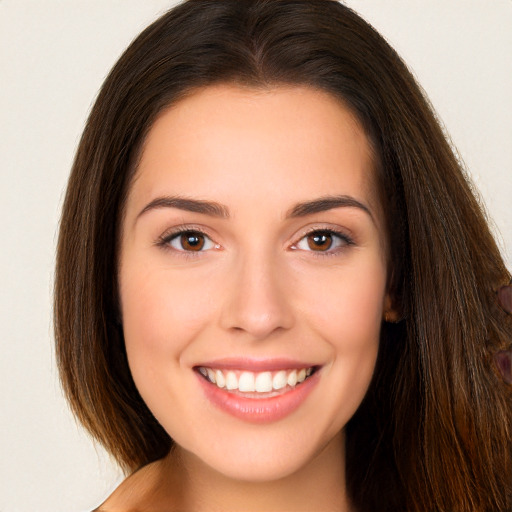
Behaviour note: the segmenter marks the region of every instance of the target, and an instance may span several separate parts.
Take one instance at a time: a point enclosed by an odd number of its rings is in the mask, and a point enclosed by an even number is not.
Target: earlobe
[[[389,294],[387,294],[384,300],[383,315],[383,320],[388,323],[397,323],[402,319],[399,313],[393,306],[393,302]]]
[[[388,323],[397,323],[401,320],[397,312],[393,310],[389,310],[391,311],[385,311],[384,314],[384,321]]]

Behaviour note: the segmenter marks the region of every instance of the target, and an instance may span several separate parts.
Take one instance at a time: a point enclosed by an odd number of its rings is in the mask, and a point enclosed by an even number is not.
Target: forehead
[[[286,208],[286,203],[307,200],[311,197],[335,194],[349,194],[366,201],[375,209],[379,209],[373,189],[374,175],[373,154],[368,140],[356,116],[339,100],[326,92],[306,87],[276,87],[264,89],[243,88],[231,85],[219,85],[198,90],[165,110],[156,120],[145,141],[135,179],[129,197],[129,202],[141,203],[159,195],[181,194],[207,198],[214,194],[216,200],[236,203],[236,198],[260,205],[263,199],[271,205],[272,200]]]

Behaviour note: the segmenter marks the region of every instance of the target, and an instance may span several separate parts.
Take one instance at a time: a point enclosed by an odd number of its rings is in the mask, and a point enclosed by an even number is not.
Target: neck
[[[225,512],[243,510],[248,512],[264,510],[270,512],[291,511],[350,511],[345,486],[344,451],[344,436],[338,435],[304,467],[292,474],[277,480],[261,482],[253,482],[229,478],[206,465],[194,455],[178,447],[170,453],[162,463],[162,481],[173,482],[165,487],[169,490],[169,502],[176,504],[177,499],[181,502],[176,508],[180,510],[221,510]]]

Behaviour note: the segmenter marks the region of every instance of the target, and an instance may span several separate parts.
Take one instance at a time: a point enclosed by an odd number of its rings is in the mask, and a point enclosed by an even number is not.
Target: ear
[[[385,295],[383,306],[383,321],[390,323],[398,323],[401,319],[399,312],[394,308],[393,301],[389,293]]]

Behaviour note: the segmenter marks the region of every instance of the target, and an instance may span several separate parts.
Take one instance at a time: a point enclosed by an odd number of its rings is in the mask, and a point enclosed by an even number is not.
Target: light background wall
[[[174,3],[167,0],[0,0],[0,225],[1,233],[0,272],[1,351],[0,356],[0,512],[68,512],[90,510],[100,503],[122,476],[100,447],[96,447],[73,421],[60,392],[53,354],[51,327],[52,278],[57,224],[68,172],[87,113],[100,85],[120,53],[141,29]],[[427,92],[479,188],[493,220],[510,268],[512,263],[512,0],[352,0],[346,2],[378,28],[403,56]]]

